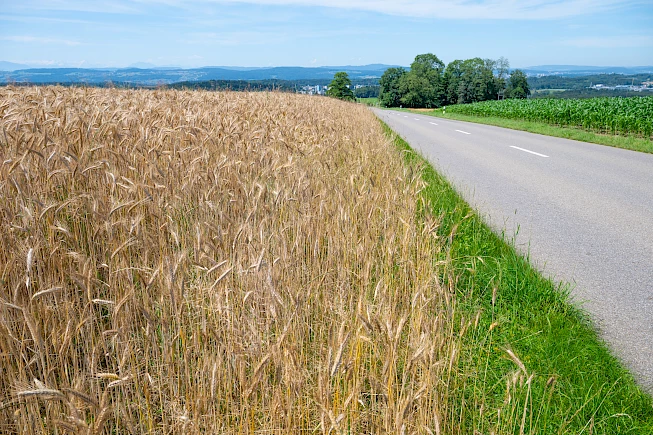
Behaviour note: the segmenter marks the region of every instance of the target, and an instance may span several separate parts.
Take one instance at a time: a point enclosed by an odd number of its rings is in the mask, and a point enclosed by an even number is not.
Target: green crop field
[[[602,133],[634,135],[650,138],[653,134],[653,97],[632,97],[628,98],[557,99],[541,99],[489,101],[451,106],[447,108],[447,113],[452,113],[475,116],[487,116],[523,120],[543,122],[556,125],[577,127]]]

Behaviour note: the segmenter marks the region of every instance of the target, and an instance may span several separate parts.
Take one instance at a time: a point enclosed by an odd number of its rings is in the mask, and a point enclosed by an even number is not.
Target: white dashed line
[[[437,127],[438,124],[433,122],[429,122],[429,124],[436,125]]]
[[[414,120],[419,121],[421,120],[418,118],[414,118]]]
[[[515,146],[511,146],[511,148],[512,148],[526,152],[532,154],[536,155],[541,157],[548,158],[549,156],[532,151]]]
[[[460,130],[455,130],[455,131],[465,134],[470,135],[471,133]]]

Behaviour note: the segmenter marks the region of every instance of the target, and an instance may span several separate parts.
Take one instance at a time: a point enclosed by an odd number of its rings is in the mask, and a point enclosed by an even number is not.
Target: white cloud
[[[13,41],[13,42],[28,43],[49,44],[53,44],[70,46],[74,46],[81,45],[81,43],[77,41],[71,40],[60,39],[43,37],[27,36],[5,36],[0,38],[0,40]]]
[[[630,5],[642,3],[637,0],[626,1],[614,0],[227,0],[203,0],[204,2],[217,4],[232,3],[267,5],[306,6],[315,6],[376,12],[391,15],[419,17],[459,19],[526,19],[531,20],[554,19],[582,15],[624,7]],[[176,3],[174,0],[166,0],[166,4]],[[158,2],[162,0],[140,0]],[[180,1],[180,5],[188,3]]]
[[[581,48],[630,48],[653,47],[653,36],[634,35],[632,36],[621,36],[609,37],[605,36],[595,37],[588,37],[576,38],[562,41],[562,45],[566,45]]]
[[[104,0],[90,2],[86,0],[24,0],[24,9],[41,10],[64,10],[82,12],[96,12],[126,14],[142,14],[150,12],[158,6],[175,7],[198,12],[208,4],[218,5],[241,4],[280,6],[312,6],[367,11],[399,16],[458,19],[520,19],[537,20],[562,18],[583,15],[635,5],[646,5],[648,0],[198,0],[194,1],[180,0]]]

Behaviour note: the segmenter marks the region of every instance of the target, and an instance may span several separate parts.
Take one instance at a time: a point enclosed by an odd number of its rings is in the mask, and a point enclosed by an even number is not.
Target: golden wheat
[[[436,219],[417,217],[420,174],[406,168],[371,113],[362,107],[329,99],[276,93],[226,93],[64,88],[7,88],[0,90],[1,143],[0,190],[0,431],[28,433],[301,433],[453,433],[458,412],[447,408],[448,387],[457,359],[453,296],[438,281]]]

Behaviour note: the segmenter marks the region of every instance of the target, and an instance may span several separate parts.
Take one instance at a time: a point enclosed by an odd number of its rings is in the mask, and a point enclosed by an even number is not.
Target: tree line
[[[528,82],[525,74],[520,69],[510,72],[509,61],[503,57],[497,60],[476,58],[465,60],[455,60],[446,66],[435,54],[428,53],[417,55],[409,70],[399,67],[386,70],[380,80],[380,91],[379,100],[382,105],[388,107],[434,108],[456,104],[461,104],[503,98],[526,98],[530,93]]]
[[[550,99],[583,99],[607,97],[620,97],[624,98],[653,96],[653,91],[646,91],[642,92],[625,90],[612,90],[590,89],[569,89],[567,90],[547,90],[535,91],[532,96],[532,98],[537,99],[543,98]]]
[[[653,80],[653,74],[635,74],[631,75],[615,74],[592,74],[594,75],[576,76],[572,77],[555,75],[529,78],[529,83],[532,90],[551,89],[584,90],[592,85],[601,84],[608,86],[627,85],[633,84],[638,85],[645,81],[649,81]]]

